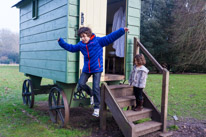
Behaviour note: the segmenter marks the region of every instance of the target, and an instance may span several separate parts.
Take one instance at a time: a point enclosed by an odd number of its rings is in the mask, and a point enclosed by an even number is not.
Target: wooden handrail
[[[156,60],[149,52],[143,45],[142,43],[138,41],[136,37],[134,39],[136,40],[133,40],[137,42],[137,44],[133,44],[139,46],[142,51],[150,60],[158,69],[161,73],[163,72],[163,68]]]
[[[164,132],[166,132],[167,121],[167,117],[168,101],[169,84],[169,71],[161,66],[156,60],[143,45],[144,44],[141,44],[135,36],[134,39],[134,55],[137,54],[139,54],[139,48],[141,49],[143,53],[147,56],[163,75],[162,84],[162,89],[161,106],[161,114],[162,130]]]

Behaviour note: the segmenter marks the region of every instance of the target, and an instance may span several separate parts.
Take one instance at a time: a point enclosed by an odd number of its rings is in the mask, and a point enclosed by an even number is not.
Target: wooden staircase
[[[160,130],[162,128],[162,124],[160,121],[160,114],[156,108],[154,106],[144,92],[144,109],[141,111],[135,111],[131,110],[132,106],[136,105],[135,97],[133,94],[133,89],[131,86],[127,85],[114,85],[108,86],[108,85],[104,83],[101,88],[102,100],[102,106],[100,114],[101,121],[101,125],[100,125],[102,129],[106,128],[106,120],[105,116],[106,110],[106,106],[108,106],[116,122],[120,128],[125,137],[134,137],[143,135],[156,131]],[[138,124],[134,124],[139,120],[144,119],[146,118],[150,118],[151,120]]]
[[[162,93],[160,99],[161,97],[161,113],[158,111],[152,102],[145,93],[143,93],[144,101],[144,105],[143,103],[144,109],[141,111],[132,111],[130,106],[134,106],[136,102],[135,100],[135,96],[133,94],[133,89],[131,86],[127,85],[109,85],[109,87],[106,83],[102,83],[101,89],[101,93],[100,128],[103,130],[107,129],[106,128],[106,121],[107,105],[115,120],[125,137],[134,137],[143,135],[156,131],[160,130],[163,132],[162,136],[168,136],[165,134],[167,131],[167,115],[168,103],[169,81],[169,71],[161,66],[156,60],[142,44],[138,41],[136,37],[134,37],[134,52],[133,50],[134,56],[139,53],[140,49],[156,67],[162,74]],[[139,120],[144,119],[146,118],[150,118],[152,120],[137,124],[134,124]],[[129,108],[131,109],[126,109]]]

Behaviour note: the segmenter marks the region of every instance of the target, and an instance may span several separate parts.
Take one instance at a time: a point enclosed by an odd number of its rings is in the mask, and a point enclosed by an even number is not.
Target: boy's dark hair
[[[78,34],[79,38],[83,32],[84,33],[89,37],[91,37],[92,33],[92,30],[88,27],[81,27],[80,29],[79,27]]]
[[[136,56],[135,54],[134,60],[135,58],[139,66],[140,65],[145,65],[146,63],[146,62],[145,58],[143,54],[137,54]]]

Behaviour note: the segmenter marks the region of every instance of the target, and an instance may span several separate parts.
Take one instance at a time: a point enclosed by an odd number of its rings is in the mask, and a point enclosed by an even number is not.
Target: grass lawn
[[[206,75],[195,75],[175,74],[171,74],[170,77],[169,85],[168,106],[168,114],[172,116],[175,115],[186,118],[186,117],[193,118],[201,120],[206,119],[206,110],[205,112],[206,104]],[[160,111],[161,97],[161,89],[162,77],[161,75],[151,74],[153,75],[149,75],[146,90],[148,94],[151,98],[153,102],[158,108]],[[168,116],[169,120],[170,119],[172,117]]]
[[[36,111],[32,109],[29,109],[28,106],[24,106],[22,102],[22,99],[21,92],[23,81],[28,78],[26,77],[25,77],[23,73],[19,73],[18,67],[12,66],[0,66],[0,122],[0,136],[17,136],[25,137],[32,136],[30,137],[45,136],[53,137],[59,136],[57,137],[74,136],[89,136],[91,133],[91,129],[87,130],[72,129],[71,127],[68,131],[68,129],[59,129],[59,126],[54,124],[50,122],[50,117],[42,115],[40,115],[41,112]],[[35,96],[35,102],[42,101],[47,101],[48,99],[48,95],[37,95],[39,96]],[[42,82],[44,85],[48,84],[52,84],[52,80],[45,79],[44,78]]]
[[[71,129],[59,129],[57,125],[52,124],[49,117],[40,115],[41,112],[30,109],[22,104],[21,90],[23,81],[28,78],[23,75],[23,73],[19,73],[18,67],[12,66],[0,66],[0,130],[0,136],[22,136],[20,137],[29,136],[51,136],[90,136],[91,134],[91,129],[84,130],[69,128]],[[179,117],[188,117],[202,120],[206,118],[206,110],[205,112],[206,105],[206,75],[179,75],[171,74],[170,79],[168,110],[169,115],[175,115]],[[146,89],[145,89],[155,105],[160,109],[161,99],[161,91],[162,75],[153,74],[149,75]],[[42,101],[47,101],[49,95],[39,95],[35,97],[35,102]],[[43,85],[52,84],[52,81],[47,79],[43,79]],[[172,118],[168,115],[168,119]]]

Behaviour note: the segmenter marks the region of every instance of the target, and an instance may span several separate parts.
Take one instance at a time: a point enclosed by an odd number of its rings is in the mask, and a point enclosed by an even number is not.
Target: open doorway
[[[117,50],[124,48],[125,42],[125,36],[122,36],[121,40],[121,47],[119,47],[120,45],[116,43],[115,45],[114,43],[106,47],[106,57],[105,68],[105,72],[106,74],[119,75],[124,75],[124,51],[125,50],[121,51],[121,55],[119,55]],[[123,21],[123,20],[119,18],[123,18],[122,17],[122,13],[124,17],[124,21],[126,24],[126,13],[125,15],[126,9],[126,0],[107,0],[107,15],[106,30],[106,34],[108,34],[115,30],[114,28],[118,28],[123,27],[126,25],[120,26],[118,21],[116,21],[117,19],[117,15],[118,13],[118,18]],[[116,49],[114,46],[114,45],[118,46]],[[120,15],[121,17],[119,17]],[[117,26],[114,26],[115,25]]]

